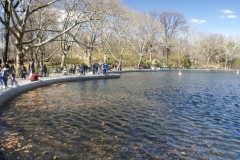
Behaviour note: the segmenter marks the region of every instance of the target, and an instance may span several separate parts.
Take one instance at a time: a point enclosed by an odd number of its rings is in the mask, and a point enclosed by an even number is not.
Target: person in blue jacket
[[[103,73],[105,76],[108,68],[108,64],[107,66],[106,62],[104,62],[103,67]]]
[[[85,75],[85,65],[82,61],[82,64],[80,66],[80,75]]]
[[[5,65],[2,70],[3,83],[6,89],[7,88],[8,88],[7,84],[8,78],[9,73],[8,72],[9,68],[8,67],[7,69]]]

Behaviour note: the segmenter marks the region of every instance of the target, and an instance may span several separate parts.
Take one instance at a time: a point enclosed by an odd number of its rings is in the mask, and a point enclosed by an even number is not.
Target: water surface
[[[191,71],[183,70],[182,76],[178,76],[176,71],[142,72],[122,74],[120,79],[102,80],[96,80],[57,84],[33,90],[19,96],[1,110],[0,127],[0,138],[2,145],[2,156],[6,159],[76,159],[195,159],[240,159],[240,153],[240,102],[239,98],[240,76],[232,72],[208,71]]]

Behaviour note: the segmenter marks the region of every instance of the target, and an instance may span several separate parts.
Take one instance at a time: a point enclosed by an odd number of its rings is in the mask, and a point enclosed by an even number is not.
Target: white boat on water
[[[179,76],[181,76],[182,75],[181,70],[179,70],[178,75]]]

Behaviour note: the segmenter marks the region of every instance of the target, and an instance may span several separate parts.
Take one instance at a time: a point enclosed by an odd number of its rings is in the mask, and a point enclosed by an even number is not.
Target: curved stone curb
[[[117,71],[115,70],[106,72],[109,74],[116,74],[125,73],[138,72],[153,72],[164,71],[162,70],[154,70],[144,69],[146,70],[142,69],[140,70],[127,70]]]
[[[40,87],[47,86],[53,84],[61,83],[66,82],[83,81],[90,80],[103,79],[107,79],[120,78],[120,74],[111,74],[109,75],[88,76],[74,76],[58,77],[54,77],[47,79],[40,79],[39,81],[31,82],[29,81],[25,83],[21,83],[16,86],[6,89],[1,90],[0,99],[0,107],[1,107],[9,101],[21,94],[30,90],[32,90]]]

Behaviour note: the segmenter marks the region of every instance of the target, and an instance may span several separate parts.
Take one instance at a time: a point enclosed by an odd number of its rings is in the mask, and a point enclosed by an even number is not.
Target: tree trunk
[[[19,52],[16,56],[16,77],[20,76],[19,75],[20,63],[20,55]]]
[[[20,77],[20,68],[23,63],[23,55],[24,55],[22,51],[22,49],[17,48],[16,63],[16,77]]]
[[[207,58],[207,65],[206,63],[207,67],[208,69],[209,63],[210,58]]]
[[[122,70],[122,53],[120,56],[119,63],[117,67],[117,70]]]
[[[64,54],[62,54],[61,67],[61,68],[65,65],[66,55]]]
[[[170,53],[170,49],[168,48],[166,48],[166,53],[167,51],[166,55],[167,53],[167,68],[168,66],[168,61]]]
[[[234,58],[230,57],[230,69],[232,69],[232,65],[233,59]]]
[[[143,58],[143,56],[140,56],[140,58],[138,64],[139,69],[140,67],[140,65]]]
[[[227,60],[227,55],[226,53],[225,65],[225,71],[227,69],[227,65],[228,59]]]
[[[107,63],[107,54],[104,54],[104,63]]]
[[[88,60],[87,58],[88,63],[87,61],[88,67],[90,67],[92,62],[91,61],[92,57],[92,53],[89,49],[87,55],[88,53]]]
[[[5,63],[6,62],[8,58],[7,59],[8,52],[9,38],[9,32],[5,27],[4,30],[3,43],[3,47],[2,58],[4,65]]]
[[[152,64],[152,52],[150,52],[150,61]]]
[[[2,58],[4,65],[7,60],[8,51],[9,41],[9,36],[10,34],[7,28],[4,28],[3,43],[3,47]],[[9,26],[10,24],[10,19],[9,4],[7,0],[5,1],[4,14],[4,19],[7,25]]]
[[[35,72],[40,72],[41,77],[42,75],[42,68],[39,61],[38,62],[36,58],[34,62],[35,62]]]

